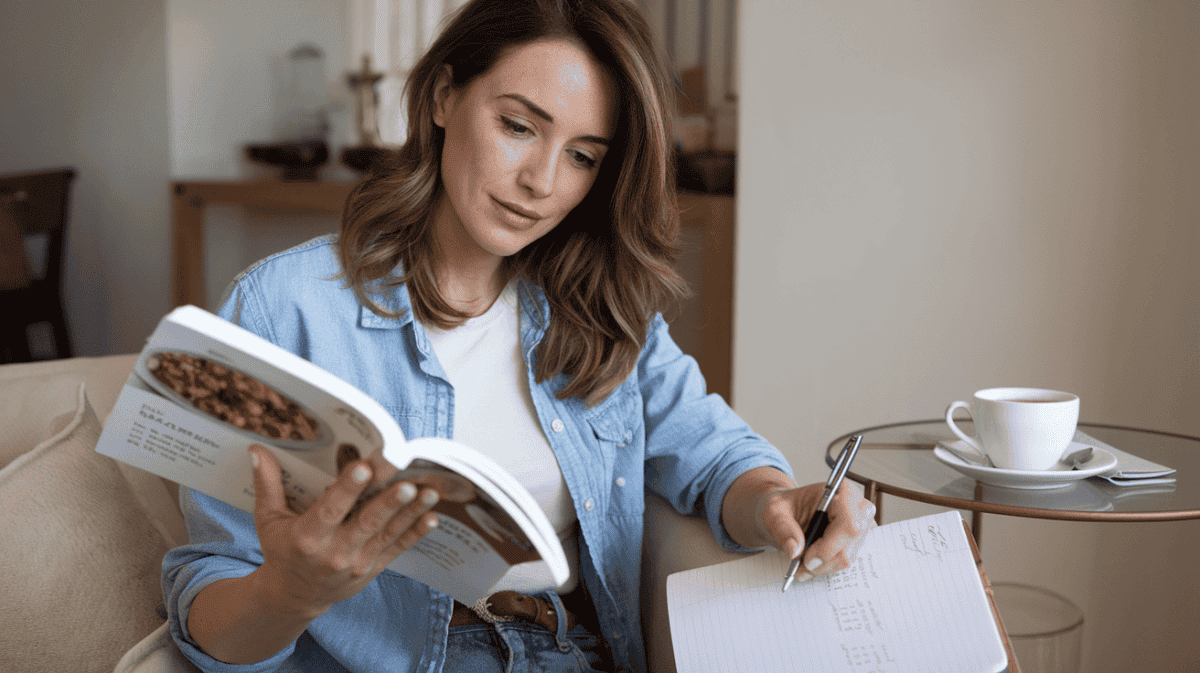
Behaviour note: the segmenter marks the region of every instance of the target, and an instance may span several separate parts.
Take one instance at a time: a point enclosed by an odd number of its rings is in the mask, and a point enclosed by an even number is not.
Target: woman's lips
[[[503,208],[520,217],[531,221],[535,221],[543,219],[541,214],[533,210],[515,203],[508,202],[492,197],[494,201]]]

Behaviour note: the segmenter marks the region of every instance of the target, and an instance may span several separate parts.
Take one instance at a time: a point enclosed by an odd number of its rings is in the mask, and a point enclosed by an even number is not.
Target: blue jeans
[[[444,668],[444,673],[562,673],[566,672],[599,673],[603,660],[604,646],[600,638],[581,624],[567,632],[563,605],[555,592],[546,592],[541,595],[555,604],[558,626],[555,633],[535,624],[520,621],[500,622],[489,625],[474,624],[450,627]]]

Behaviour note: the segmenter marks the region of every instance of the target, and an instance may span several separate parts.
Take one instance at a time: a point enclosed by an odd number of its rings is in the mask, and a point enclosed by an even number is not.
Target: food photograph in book
[[[329,474],[337,474],[340,468],[355,458],[369,456],[382,446],[381,433],[364,415],[328,393],[268,363],[241,356],[247,362],[243,368],[232,363],[233,358],[221,352],[223,344],[216,344],[202,352],[173,348],[145,349],[134,370],[149,388],[182,408],[204,416],[245,437],[248,442],[257,442],[287,451],[303,461]],[[257,370],[252,373],[244,370],[251,367]]]

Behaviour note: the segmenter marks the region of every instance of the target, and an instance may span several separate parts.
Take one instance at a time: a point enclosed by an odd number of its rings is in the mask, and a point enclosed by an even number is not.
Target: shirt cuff
[[[794,479],[791,467],[777,450],[769,454],[761,454],[751,457],[744,458],[727,467],[713,483],[711,488],[705,499],[706,515],[715,538],[723,550],[739,553],[752,553],[762,550],[743,546],[729,535],[722,522],[722,506],[725,495],[736,479],[746,472],[758,467],[774,467]]]
[[[214,556],[193,563],[205,566],[200,571],[185,569],[179,575],[191,574],[190,577],[176,577],[173,589],[166,597],[171,637],[183,655],[205,673],[268,673],[278,671],[295,648],[294,642],[267,659],[251,664],[231,664],[220,661],[207,654],[191,637],[185,628],[192,603],[197,595],[206,587],[217,581],[245,576],[247,566],[239,561]]]

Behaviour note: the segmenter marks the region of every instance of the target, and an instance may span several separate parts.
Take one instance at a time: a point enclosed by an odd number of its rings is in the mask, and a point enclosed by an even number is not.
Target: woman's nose
[[[554,176],[556,164],[556,152],[547,150],[532,152],[526,159],[519,176],[520,185],[527,189],[536,198],[545,198],[551,195],[553,188]]]

